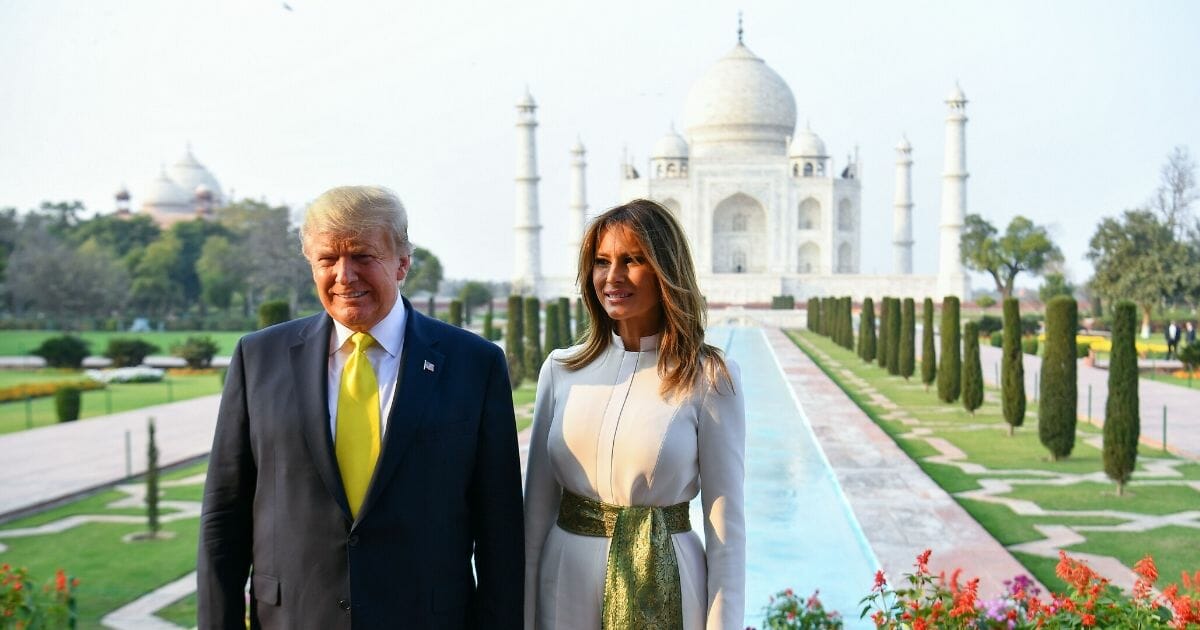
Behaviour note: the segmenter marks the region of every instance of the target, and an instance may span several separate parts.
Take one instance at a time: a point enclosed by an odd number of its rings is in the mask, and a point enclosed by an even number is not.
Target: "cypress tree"
[[[537,297],[529,296],[524,299],[524,357],[526,373],[530,375],[532,380],[536,380],[545,357],[540,342],[541,325],[540,318],[540,302]]]
[[[906,381],[914,374],[915,362],[915,301],[911,298],[904,298],[901,311],[899,354],[899,373]]]
[[[457,327],[463,327],[463,304],[461,300],[457,299],[452,299],[449,304],[448,323]]]
[[[494,340],[495,336],[494,321],[494,309],[492,300],[488,300],[482,326],[482,336],[486,339],[490,341]]]
[[[868,297],[864,299],[862,314],[860,318],[860,335],[862,351],[860,356],[868,363],[874,361],[876,350],[876,336],[873,298]]]
[[[589,314],[585,307],[584,297],[576,298],[575,306],[576,316],[576,334],[575,339],[582,340],[586,335],[590,327],[590,321]]]
[[[427,311],[428,316],[432,318],[436,318],[436,304],[435,297],[432,293],[428,298]]]
[[[889,298],[888,317],[888,361],[887,368],[890,375],[900,375],[899,362],[900,358],[901,324],[901,302],[899,298]]]
[[[927,392],[936,379],[937,369],[936,354],[934,340],[934,306],[931,298],[925,298],[923,302],[923,331],[921,365],[922,381]]]
[[[1117,485],[1117,496],[1123,495],[1124,486],[1130,479],[1136,463],[1137,449],[1140,433],[1140,424],[1137,357],[1135,343],[1137,308],[1133,302],[1123,301],[1116,304],[1113,314],[1112,346],[1108,376],[1108,391],[1103,432],[1103,456],[1105,472]]]
[[[813,297],[808,300],[808,307],[806,315],[808,320],[808,324],[809,330],[815,333],[818,333],[820,329],[820,303],[818,297]]]
[[[853,323],[853,297],[846,296],[844,300],[843,344],[847,350],[854,350],[855,343],[855,339]]]
[[[1009,297],[1004,300],[1003,309],[1002,362],[1002,409],[1005,420],[1009,426],[1008,434],[1012,436],[1016,427],[1022,427],[1026,410],[1026,397],[1024,381],[1023,356],[1020,343],[1021,327],[1018,299]]]
[[[876,359],[880,368],[887,368],[887,352],[888,348],[887,335],[889,331],[888,322],[888,313],[890,305],[890,298],[885,296],[880,299],[880,312]]]
[[[148,421],[148,438],[146,484],[146,497],[148,525],[151,539],[155,538],[160,529],[159,512],[159,468],[158,459],[159,453],[156,442],[154,417],[150,417]]]
[[[519,386],[525,375],[524,347],[523,338],[523,301],[520,295],[510,295],[508,299],[507,316],[505,338],[505,348],[511,384],[514,389]]]
[[[1053,460],[1057,461],[1070,455],[1074,445],[1077,417],[1077,380],[1075,335],[1077,328],[1077,305],[1074,299],[1067,296],[1059,296],[1052,299],[1046,306],[1045,341],[1038,405],[1039,439],[1050,452]]]
[[[574,339],[571,328],[571,310],[570,299],[566,297],[560,297],[558,300],[558,312],[560,320],[559,325],[559,347],[567,347],[571,345]]]
[[[943,307],[941,327],[941,364],[937,372],[938,396],[944,402],[951,403],[957,401],[961,392],[961,350],[960,327],[960,302],[957,296],[945,296],[943,303]]]
[[[845,297],[837,299],[838,307],[838,320],[837,343],[844,348],[850,349],[853,346],[847,342],[851,335],[850,330],[852,326],[851,319],[850,299]]]
[[[821,301],[821,334],[827,337],[830,335],[831,325],[833,320],[831,310],[831,298],[825,296]]]
[[[553,350],[560,347],[560,334],[561,320],[558,313],[559,309],[559,305],[557,301],[549,299],[545,306],[544,346],[543,347],[544,351],[547,355]]]
[[[984,392],[979,345],[979,330],[977,322],[972,321],[965,323],[963,340],[964,350],[961,381],[962,385],[962,400],[964,408],[974,416],[977,409],[982,405]]]

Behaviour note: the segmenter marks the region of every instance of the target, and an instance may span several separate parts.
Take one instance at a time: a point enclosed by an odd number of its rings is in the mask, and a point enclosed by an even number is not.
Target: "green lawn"
[[[1023,470],[1068,474],[1088,474],[1103,471],[1101,450],[1085,441],[1099,436],[1100,428],[1080,422],[1073,453],[1065,461],[1052,462],[1037,438],[1037,403],[1029,399],[1024,425],[1010,439],[1000,411],[997,390],[989,388],[986,404],[972,416],[958,404],[941,404],[934,391],[926,392],[921,384],[889,375],[875,363],[865,364],[855,354],[818,335],[805,331],[790,331],[793,340],[804,340],[829,357],[824,359],[798,341],[798,345],[941,486],[952,494],[979,489],[978,478],[1037,480],[1046,476],[1017,472]],[[1196,546],[1196,530],[1179,527],[1160,527],[1145,533],[1088,531],[1085,526],[1111,526],[1125,523],[1124,519],[1083,515],[1021,516],[1004,505],[956,497],[960,504],[1005,546],[1041,539],[1033,525],[1050,524],[1085,527],[1076,531],[1087,540],[1067,550],[1113,556],[1130,566],[1147,553],[1153,555],[1167,581],[1176,581],[1180,570],[1200,570],[1200,546]],[[1139,463],[1125,497],[1115,497],[1115,484],[1086,481],[1064,486],[1016,484],[1008,497],[1032,501],[1044,509],[1056,511],[1113,511],[1158,515],[1200,509],[1200,491],[1178,484],[1178,480],[1200,480],[1200,463],[1187,463],[1175,467],[1182,477],[1161,478],[1177,480],[1176,485],[1151,484],[1145,465],[1151,458],[1177,462],[1176,458],[1144,445],[1139,448]],[[920,427],[933,430],[929,437],[943,438],[964,452],[967,460],[1003,474],[968,474],[955,466],[931,462],[925,459],[938,453],[922,436],[911,435],[914,426],[883,417],[893,412],[875,401],[844,372],[848,370],[918,421]],[[1057,590],[1063,584],[1053,575],[1057,560],[1016,553],[1015,557],[1042,583]]]
[[[77,335],[90,344],[89,348],[92,355],[99,356],[103,354],[110,338],[137,338],[158,346],[161,350],[155,354],[168,355],[172,345],[180,343],[192,336],[210,336],[219,346],[218,355],[223,356],[232,354],[237,341],[248,332],[197,331],[144,332],[139,333],[86,331]],[[62,335],[62,331],[30,331],[2,330],[0,334],[0,356],[26,356],[48,338]]]
[[[82,392],[81,419],[121,412],[164,403],[220,393],[221,385],[219,373],[215,372],[203,374],[170,375],[160,383],[113,383],[103,390]],[[53,397],[41,397],[27,402],[23,401],[0,403],[0,434],[9,433],[57,423]],[[69,380],[82,377],[81,373],[65,373],[54,371],[58,377],[43,380]],[[48,371],[21,372],[35,379],[44,377]],[[0,375],[17,380],[22,377],[14,377],[18,372],[0,371]]]
[[[4,538],[3,530],[37,526],[69,516],[85,514],[121,515],[145,515],[144,508],[108,508],[106,504],[126,495],[116,490],[110,490],[43,513],[0,525],[0,539],[9,549],[0,554],[4,562],[27,568],[40,582],[49,579],[59,567],[81,582],[77,592],[80,628],[97,628],[103,615],[195,569],[198,520],[194,518],[162,525],[164,530],[175,534],[173,539],[148,542],[122,542],[122,536],[146,530],[145,522],[123,524],[111,523],[88,523],[56,534],[19,538]],[[183,488],[168,488],[171,498],[198,501],[203,493],[200,484]],[[163,481],[191,477],[206,469],[206,463],[200,463],[162,475]]]

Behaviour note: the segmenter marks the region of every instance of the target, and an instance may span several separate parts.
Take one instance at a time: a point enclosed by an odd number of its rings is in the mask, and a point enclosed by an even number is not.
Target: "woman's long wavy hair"
[[[659,350],[658,372],[662,380],[660,393],[667,399],[692,393],[702,372],[708,382],[717,388],[723,383],[732,388],[732,380],[720,350],[704,342],[706,310],[699,288],[689,246],[681,226],[668,210],[653,201],[638,198],[626,204],[612,208],[592,220],[582,238],[577,279],[591,322],[581,346],[577,351],[563,359],[566,369],[576,370],[590,364],[607,349],[616,330],[616,322],[608,316],[593,285],[592,276],[599,242],[607,230],[622,226],[637,239],[658,280],[663,320]]]

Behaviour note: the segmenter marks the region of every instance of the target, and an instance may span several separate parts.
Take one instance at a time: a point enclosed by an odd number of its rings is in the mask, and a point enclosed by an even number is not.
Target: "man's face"
[[[404,280],[410,265],[410,257],[396,255],[391,239],[381,227],[355,239],[320,233],[310,236],[306,249],[318,295],[324,308],[331,317],[356,332],[365,332],[387,316],[398,298],[398,282]]]

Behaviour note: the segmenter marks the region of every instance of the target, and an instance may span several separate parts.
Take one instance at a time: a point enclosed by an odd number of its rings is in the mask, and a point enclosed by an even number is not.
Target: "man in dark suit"
[[[325,312],[249,334],[238,343],[226,379],[204,493],[198,560],[199,628],[244,628],[247,600],[251,627],[299,629],[430,628],[519,628],[522,624],[524,554],[519,459],[506,360],[498,347],[474,334],[423,316],[397,293],[410,265],[406,214],[398,199],[384,188],[346,187],[328,191],[310,205],[301,233],[302,244]]]
[[[1164,330],[1164,334],[1168,350],[1167,355],[1168,359],[1177,357],[1178,348],[1181,337],[1181,330],[1173,319]]]

